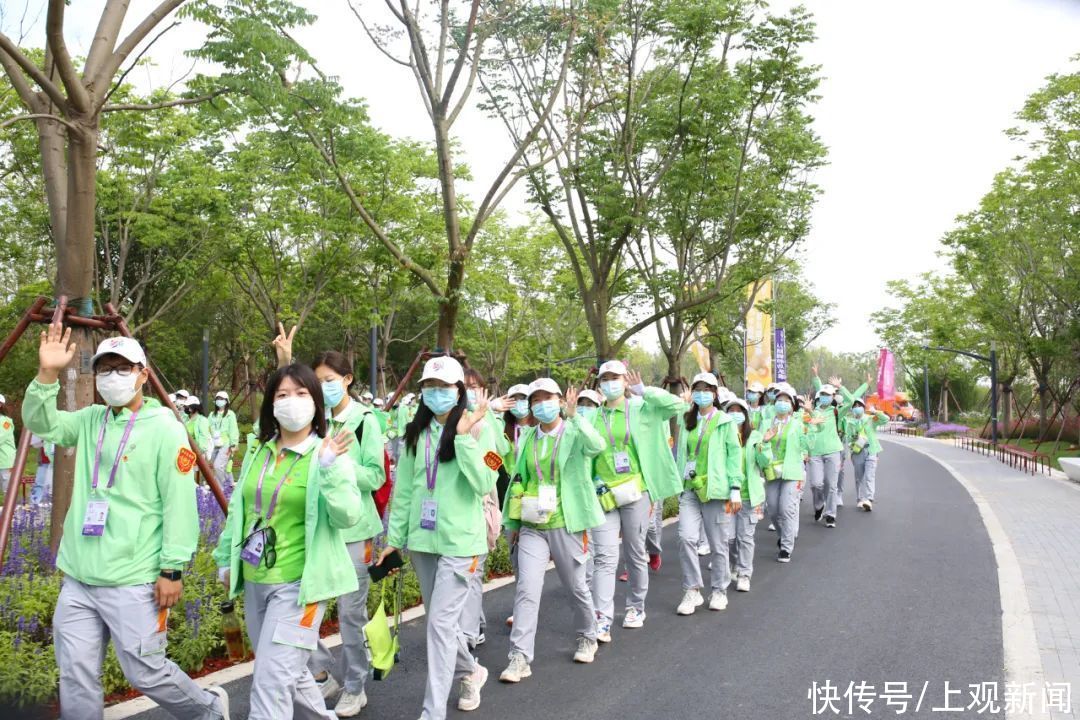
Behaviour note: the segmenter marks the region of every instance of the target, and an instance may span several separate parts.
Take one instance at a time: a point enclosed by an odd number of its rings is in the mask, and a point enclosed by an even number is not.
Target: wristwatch
[[[164,578],[171,581],[180,581],[183,573],[179,570],[161,570],[160,577]]]

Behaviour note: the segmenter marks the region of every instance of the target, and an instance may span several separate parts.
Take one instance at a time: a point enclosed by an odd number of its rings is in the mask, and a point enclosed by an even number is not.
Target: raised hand
[[[687,388],[680,394],[680,398],[688,405],[693,404],[693,397],[691,389]]]
[[[505,395],[491,400],[489,404],[491,409],[497,413],[503,413],[511,409],[515,405],[515,401],[508,395]]]
[[[633,370],[628,370],[627,372],[626,379],[627,385],[634,395],[642,395],[644,392],[644,384],[640,372]]]
[[[819,375],[819,369],[817,364],[812,364],[811,367],[812,372],[814,377],[818,377]]]
[[[842,379],[838,376],[830,376],[829,383],[838,388],[843,386]]]
[[[479,388],[475,390],[476,402],[476,408],[471,412],[467,410],[462,413],[457,425],[457,433],[460,435],[468,434],[474,425],[484,418],[487,412],[489,405],[488,393],[486,389]]]
[[[577,403],[579,392],[573,385],[569,385],[566,391],[565,398],[566,407],[565,408],[567,418],[573,418],[577,413]]]
[[[40,338],[39,353],[39,369],[38,380],[49,385],[58,379],[60,371],[69,365],[74,357],[76,350],[76,345],[70,342],[71,328],[64,329],[61,323],[51,323],[46,331],[42,331]]]
[[[294,325],[287,334],[282,323],[278,321],[278,334],[272,342],[278,362],[278,367],[284,367],[291,363],[292,359],[292,355],[293,339],[297,330],[298,326]]]
[[[347,430],[343,430],[333,437],[327,436],[324,440],[324,449],[332,452],[339,457],[347,452],[352,443],[355,439],[355,435]]]

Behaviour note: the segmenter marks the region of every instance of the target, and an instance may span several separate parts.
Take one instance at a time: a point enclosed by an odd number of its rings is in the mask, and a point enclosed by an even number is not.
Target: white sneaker
[[[710,546],[706,543],[703,545],[699,545],[697,550],[697,554],[702,557],[708,556],[712,554]]]
[[[316,680],[316,683],[324,700],[329,700],[338,695],[342,688],[333,675],[328,673],[326,679],[322,681]]]
[[[471,711],[477,709],[481,703],[480,690],[487,681],[489,676],[488,670],[483,665],[478,665],[475,671],[471,674],[463,678],[461,682],[459,699],[457,707],[459,711]]]
[[[646,617],[645,611],[639,611],[635,608],[627,608],[622,625],[623,628],[642,628]]]
[[[738,576],[736,583],[736,590],[739,592],[749,592],[750,588],[750,578],[746,576]]]
[[[207,688],[207,691],[218,697],[223,720],[231,720],[230,716],[229,697],[227,693],[223,687],[217,685],[213,685]]]
[[[704,599],[697,587],[689,590],[685,591],[683,598],[677,608],[677,614],[685,616],[691,615],[695,612],[696,608],[704,604]]]
[[[712,611],[722,611],[728,607],[728,600],[726,594],[721,592],[713,592],[710,597],[709,608]]]
[[[612,642],[611,629],[610,623],[597,621],[597,642],[607,644]]]
[[[512,627],[514,622],[514,618],[512,614],[511,616],[507,617],[505,623],[508,627]]]
[[[362,691],[358,694],[353,694],[346,691],[342,693],[334,709],[335,714],[341,717],[353,717],[359,714],[363,708],[367,705],[368,701],[366,693]]]
[[[588,664],[593,663],[598,646],[597,642],[586,637],[579,637],[577,640],[576,651],[573,658],[575,662]]]
[[[531,676],[531,669],[523,654],[517,652],[513,652],[510,657],[510,662],[508,666],[502,673],[499,678],[500,682],[509,683],[518,683],[523,679]]]
[[[770,522],[767,529],[771,532],[775,532],[776,531],[776,527],[774,523]]]

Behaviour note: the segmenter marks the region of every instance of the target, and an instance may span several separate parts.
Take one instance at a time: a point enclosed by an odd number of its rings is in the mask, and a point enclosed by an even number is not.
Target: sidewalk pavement
[[[1043,683],[1068,683],[1074,692],[1072,715],[1055,712],[1041,717],[1080,717],[1080,563],[1076,562],[1080,547],[1080,486],[1056,472],[1054,476],[1022,474],[994,458],[955,447],[951,441],[883,435],[883,440],[918,450],[945,464],[968,489],[980,509],[994,545],[999,567],[1007,680],[1019,683],[1034,682],[1039,693]],[[1014,555],[1019,577],[1009,573],[1011,562]],[[995,525],[1005,534],[995,537]],[[1035,644],[1028,639],[1033,629]]]

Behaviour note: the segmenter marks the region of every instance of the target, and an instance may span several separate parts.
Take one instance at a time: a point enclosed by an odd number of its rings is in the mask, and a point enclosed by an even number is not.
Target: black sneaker
[[[836,519],[834,516],[826,515],[825,518],[825,526],[828,528],[836,528]]]
[[[780,550],[777,557],[777,561],[783,563],[789,563],[791,558],[790,552],[785,550]]]
[[[814,514],[815,522],[819,521],[821,517],[824,510],[824,506],[821,508],[815,509]]]

